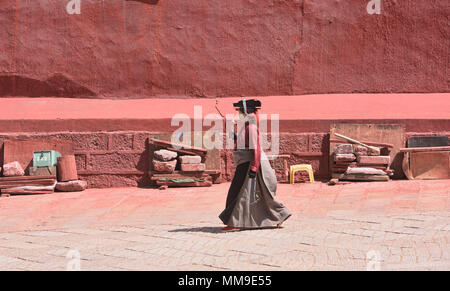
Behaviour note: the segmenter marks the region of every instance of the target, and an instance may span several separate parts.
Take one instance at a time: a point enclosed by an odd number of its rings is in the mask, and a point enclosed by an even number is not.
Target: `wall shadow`
[[[58,73],[45,80],[41,80],[20,75],[0,75],[0,97],[11,97],[15,96],[26,97],[75,97],[79,98],[94,97],[98,95],[91,90],[75,82],[63,74]]]

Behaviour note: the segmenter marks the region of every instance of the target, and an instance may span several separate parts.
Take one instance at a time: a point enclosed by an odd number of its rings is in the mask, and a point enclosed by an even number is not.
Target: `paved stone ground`
[[[291,185],[279,184],[278,197],[294,214],[280,229],[271,229],[229,232],[219,231],[222,226],[217,216],[224,206],[228,184],[215,185],[209,188],[197,188],[171,189],[164,191],[137,188],[115,189],[92,189],[84,192],[33,196],[18,196],[0,199],[0,270],[62,270],[79,267],[83,270],[361,270],[372,269],[391,270],[450,270],[450,180],[436,181],[401,181],[382,183],[364,183],[336,186],[328,186],[322,183]]]

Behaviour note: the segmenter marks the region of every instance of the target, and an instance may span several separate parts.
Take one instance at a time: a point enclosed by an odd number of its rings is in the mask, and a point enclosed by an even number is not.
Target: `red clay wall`
[[[450,30],[447,22],[450,11],[448,0],[382,0],[381,15],[367,15],[366,6],[369,0],[271,0],[267,1],[247,0],[141,0],[137,1],[115,0],[82,0],[81,15],[67,15],[66,8],[67,0],[2,0],[0,7],[0,96],[54,96],[107,98],[135,98],[155,96],[194,96],[295,95],[308,93],[365,92],[449,92],[448,77]]]
[[[108,132],[86,133],[65,132],[57,133],[42,133],[0,134],[0,149],[5,139],[16,139],[63,138],[72,140],[75,153],[78,172],[80,179],[88,181],[89,188],[127,187],[132,186],[147,186],[150,182],[147,174],[149,167],[149,154],[146,148],[146,139],[153,134],[149,132]],[[307,163],[313,166],[315,176],[318,180],[329,178],[329,164],[328,160],[329,144],[329,133],[280,133],[280,154],[289,154],[288,165]],[[235,167],[232,156],[232,152],[224,149],[221,153],[222,177],[226,180],[231,180]],[[280,180],[286,181],[280,163],[276,162],[273,166]],[[429,133],[416,133],[408,132],[407,137],[418,135],[446,135],[450,137],[450,132]],[[3,164],[3,155],[0,155],[0,164]],[[307,180],[306,176],[299,177],[301,179]]]
[[[60,133],[36,133],[4,134],[0,135],[0,146],[5,139],[26,139],[57,138],[72,139],[75,153],[78,173],[81,179],[88,181],[89,187],[100,188],[104,187],[141,186],[150,185],[147,173],[149,168],[149,155],[145,140],[155,133],[145,132],[112,132],[84,133],[62,132]],[[328,174],[328,134],[301,134],[287,133],[280,136],[280,153],[295,153],[300,155],[293,155],[288,164],[307,162],[313,164],[317,177],[326,178]],[[225,180],[231,180],[235,167],[232,156],[232,152],[224,149],[221,153],[222,165],[222,175]],[[278,169],[281,178],[282,169]],[[276,163],[275,167],[280,166]]]

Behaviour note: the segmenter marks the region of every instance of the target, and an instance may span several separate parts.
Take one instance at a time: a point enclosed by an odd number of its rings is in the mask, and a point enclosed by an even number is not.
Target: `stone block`
[[[133,149],[133,134],[112,134],[111,139],[110,137],[111,144],[109,144],[109,149],[112,150],[129,150]]]
[[[351,162],[356,160],[356,156],[353,154],[336,154],[335,157],[335,161],[338,162]]]
[[[199,156],[191,156],[185,155],[187,156],[180,156],[179,159],[180,163],[183,164],[197,164],[201,163],[201,157]]]
[[[355,154],[358,156],[379,156],[380,154],[380,149],[369,149],[369,148],[358,145],[355,148]]]
[[[174,172],[177,162],[177,160],[169,161],[165,161],[153,160],[153,167],[154,171],[159,172],[166,173],[170,173]]]
[[[378,148],[374,148],[376,149],[369,149],[368,155],[371,156],[379,156],[380,154],[380,149]]]
[[[190,172],[201,171],[205,171],[206,169],[206,167],[204,163],[200,163],[196,164],[181,164],[181,170],[183,171]]]
[[[154,156],[157,160],[162,161],[170,161],[176,158],[177,157],[177,153],[172,151],[166,150],[162,149],[164,150],[155,151],[154,154]]]
[[[351,144],[338,144],[340,145],[336,145],[333,150],[336,154],[352,154],[353,152],[353,145]]]
[[[18,176],[24,176],[24,171],[19,162],[15,161],[16,162],[13,162],[6,164],[3,165],[3,176],[7,177]]]
[[[382,170],[371,168],[362,168],[354,167],[356,168],[350,167],[349,167],[346,172],[348,174],[357,174],[376,175],[385,175],[386,173]]]
[[[67,136],[67,134],[58,135],[55,137],[62,137],[60,138],[70,137],[73,142],[73,150],[108,150],[108,138],[107,134],[103,133],[74,133]],[[62,151],[61,154],[65,154]]]
[[[90,170],[100,171],[111,170],[118,170],[116,169],[125,170],[135,170],[138,166],[139,162],[141,158],[141,154],[124,153],[118,152],[112,153],[99,153],[91,154],[88,160],[88,165],[87,165]]]
[[[355,148],[355,154],[358,156],[367,156],[369,151],[369,149],[365,147],[358,145]]]
[[[87,187],[87,182],[85,181],[80,180],[76,180],[74,181],[62,182],[58,182],[56,185],[56,190],[64,192],[75,192],[84,191]]]
[[[390,156],[359,156],[357,159],[358,163],[362,164],[371,165],[377,165],[382,164],[386,165],[390,163]]]

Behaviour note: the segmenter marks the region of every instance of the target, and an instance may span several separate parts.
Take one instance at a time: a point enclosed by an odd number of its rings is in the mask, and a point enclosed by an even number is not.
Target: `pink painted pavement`
[[[170,188],[164,191],[148,188],[131,188],[89,189],[83,192],[67,193],[56,192],[50,195],[13,196],[0,199],[0,231],[4,232],[43,229],[63,228],[67,226],[76,227],[85,227],[145,221],[157,223],[161,221],[175,221],[179,219],[187,219],[193,221],[208,219],[220,225],[217,217],[224,205],[229,183],[223,183],[212,187],[200,188]],[[392,181],[384,183],[358,183],[343,185],[329,186],[325,183],[307,183],[291,185],[279,183],[277,197],[297,216],[325,216],[330,213],[347,213],[351,215],[370,213],[386,214],[431,211],[450,211],[450,180],[438,180],[436,181]]]
[[[219,230],[222,226],[217,216],[223,208],[229,183],[206,188],[190,188],[161,190],[140,188],[92,189],[78,193],[57,193],[49,195],[17,196],[0,199],[0,270],[64,270],[67,264],[66,252],[74,249],[82,253],[82,269],[93,270],[365,270],[367,266],[367,253],[373,251],[380,256],[381,268],[385,270],[450,269],[450,180],[433,181],[395,181],[383,183],[360,183],[332,186],[322,183],[289,185],[280,183],[277,196],[294,214],[281,228],[225,233]]]

